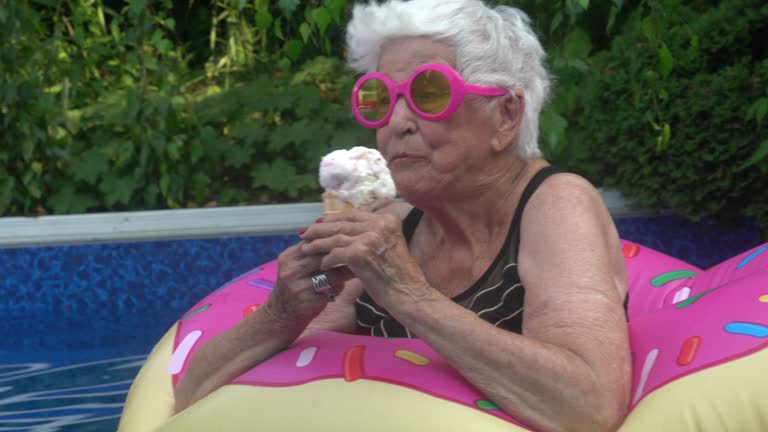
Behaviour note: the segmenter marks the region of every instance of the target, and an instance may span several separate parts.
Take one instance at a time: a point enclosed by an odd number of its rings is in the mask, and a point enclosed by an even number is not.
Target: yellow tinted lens
[[[411,88],[411,96],[416,106],[425,113],[430,114],[439,114],[447,108],[450,102],[450,85],[448,79],[441,72],[427,70],[419,74],[413,81]]]
[[[390,96],[387,88],[383,81],[376,79],[371,79],[363,83],[357,94],[357,98],[358,110],[362,117],[367,120],[373,122],[382,120],[386,115],[390,106]]]

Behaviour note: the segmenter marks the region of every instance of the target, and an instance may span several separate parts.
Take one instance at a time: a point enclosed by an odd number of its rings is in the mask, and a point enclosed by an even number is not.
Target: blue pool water
[[[195,240],[163,241],[0,249],[0,379],[0,431],[34,432],[115,431],[129,385],[152,346],[177,319],[201,298],[229,280],[274,257],[285,248],[299,240],[295,235],[264,236]],[[736,230],[726,231],[706,222],[694,224],[669,216],[655,217],[617,218],[616,222],[622,237],[686,260],[698,266],[706,268],[760,243],[757,227],[746,225]]]
[[[167,329],[193,304],[220,285],[261,263],[271,260],[281,251],[298,240],[295,235],[238,238],[122,243],[32,248],[0,249],[0,401],[0,431],[70,432],[81,431],[115,431],[129,385],[151,348]]]

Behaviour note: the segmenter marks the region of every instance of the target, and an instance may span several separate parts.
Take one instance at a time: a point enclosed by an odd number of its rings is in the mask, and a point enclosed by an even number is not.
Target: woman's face
[[[453,116],[441,121],[430,121],[420,117],[412,111],[403,97],[398,99],[389,123],[377,130],[377,142],[380,151],[387,161],[400,196],[406,199],[420,197],[437,197],[446,193],[454,194],[471,193],[472,183],[482,171],[484,166],[493,155],[489,144],[495,132],[492,116],[480,103],[481,97],[468,95],[459,109]],[[391,40],[383,45],[378,70],[397,82],[406,81],[415,69],[426,63],[441,63],[456,68],[454,49],[447,44],[424,37],[410,37]]]

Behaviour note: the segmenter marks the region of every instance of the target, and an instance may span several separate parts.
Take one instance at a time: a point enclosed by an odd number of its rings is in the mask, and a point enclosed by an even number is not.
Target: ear
[[[503,151],[513,145],[518,135],[525,109],[525,101],[524,94],[519,90],[514,91],[501,97],[498,106],[498,118],[496,134],[492,140],[493,149],[499,152]]]

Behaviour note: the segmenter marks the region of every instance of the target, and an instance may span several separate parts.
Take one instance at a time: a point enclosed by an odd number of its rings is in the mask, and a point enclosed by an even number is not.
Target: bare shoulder
[[[526,206],[523,216],[522,227],[523,235],[527,232],[536,231],[546,231],[536,234],[549,238],[545,233],[553,233],[557,239],[560,231],[565,231],[575,234],[574,240],[578,239],[578,234],[591,236],[598,235],[606,240],[613,238],[618,242],[618,238],[613,220],[598,190],[586,179],[578,175],[569,173],[562,173],[550,177],[541,184]]]
[[[521,278],[531,279],[530,286],[542,292],[566,290],[572,294],[578,291],[599,291],[618,301],[622,300],[626,291],[625,270],[620,241],[614,222],[598,191],[589,181],[578,175],[563,173],[551,177],[544,181],[526,206],[521,226],[521,242],[519,254]],[[555,267],[559,272],[551,272]]]
[[[596,188],[585,178],[576,174],[570,173],[561,173],[550,177],[541,184],[539,188],[530,201],[530,206],[535,212],[537,208],[544,207],[559,206],[567,209],[580,210],[587,210],[592,207],[595,210],[600,210],[605,208],[602,198]]]

